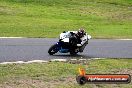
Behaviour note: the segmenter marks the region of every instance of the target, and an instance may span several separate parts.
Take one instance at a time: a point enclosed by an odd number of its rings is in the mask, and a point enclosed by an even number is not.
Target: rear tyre
[[[51,46],[48,51],[49,55],[52,55],[58,52],[56,45],[57,44],[55,44]]]
[[[70,55],[74,56],[75,55],[79,52],[75,52],[75,50],[71,50],[70,53]]]

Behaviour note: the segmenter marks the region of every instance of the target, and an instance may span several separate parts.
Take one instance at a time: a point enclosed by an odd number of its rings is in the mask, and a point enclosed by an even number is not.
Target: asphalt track
[[[89,58],[87,59],[94,58],[132,58],[132,40],[117,40],[97,39],[93,39],[89,40],[89,44],[86,47],[83,53],[80,53],[76,56],[71,56],[68,54],[64,54],[58,53],[52,56],[50,56],[47,52],[50,46],[58,41],[58,39],[48,38],[0,38],[0,62],[4,62],[21,61],[38,60],[43,60],[60,59],[66,59],[83,58]]]

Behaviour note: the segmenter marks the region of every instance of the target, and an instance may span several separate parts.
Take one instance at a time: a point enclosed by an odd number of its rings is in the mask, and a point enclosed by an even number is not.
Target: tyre
[[[84,85],[86,82],[87,81],[85,77],[83,76],[77,76],[76,79],[77,83],[81,85]]]
[[[58,52],[56,45],[57,44],[55,44],[51,46],[48,51],[49,55],[52,55]]]
[[[71,50],[70,52],[70,56],[71,54],[72,56],[77,54],[79,52],[75,52],[75,50]]]

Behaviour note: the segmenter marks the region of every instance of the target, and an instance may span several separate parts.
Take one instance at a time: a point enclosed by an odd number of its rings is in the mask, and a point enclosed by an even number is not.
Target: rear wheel
[[[79,52],[75,52],[75,50],[70,50],[70,55],[75,55]]]
[[[52,55],[58,52],[58,50],[56,46],[56,44],[55,44],[51,46],[48,51],[49,54]]]

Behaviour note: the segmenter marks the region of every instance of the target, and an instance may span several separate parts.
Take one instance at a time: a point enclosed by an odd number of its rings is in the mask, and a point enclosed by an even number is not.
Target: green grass
[[[5,88],[9,87],[18,88],[48,88],[46,87],[55,88],[81,88],[79,87],[81,86],[76,83],[75,78],[78,73],[78,67],[82,66],[80,67],[86,68],[87,73],[90,74],[98,74],[96,73],[103,74],[128,74],[132,75],[132,60],[130,59],[102,59],[98,60],[90,60],[83,62],[78,61],[76,62],[81,64],[70,64],[74,62],[73,61],[65,62],[55,62],[41,63],[23,64],[14,64],[0,65],[0,87]],[[86,84],[82,86],[80,87],[84,88],[91,88],[95,87],[104,88],[112,88],[116,87],[123,88],[130,88],[132,87],[131,83],[129,84]]]
[[[0,36],[7,37],[12,37],[10,36],[17,37],[58,37],[60,33],[64,30],[77,30],[81,27],[84,27],[87,32],[94,38],[132,38],[132,1],[130,0],[78,0],[0,0]]]

